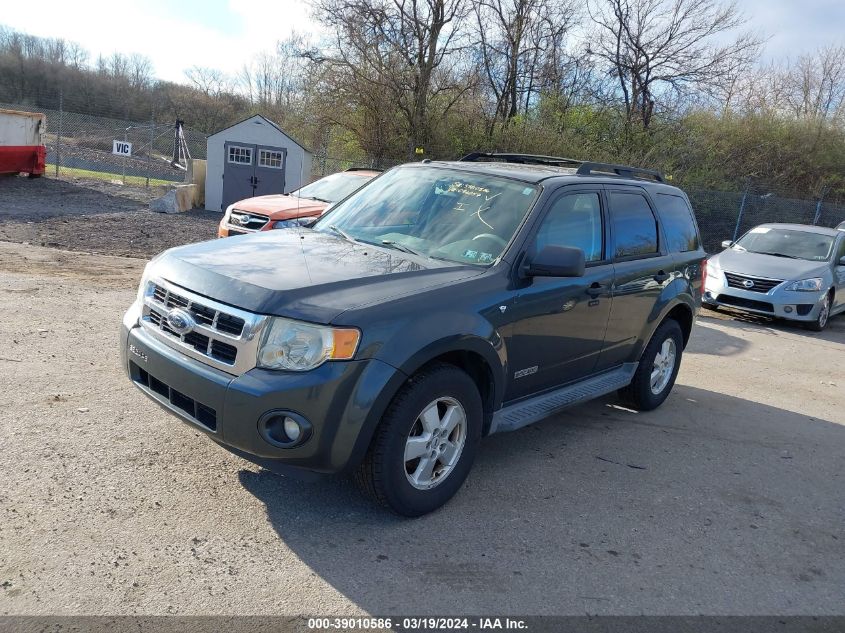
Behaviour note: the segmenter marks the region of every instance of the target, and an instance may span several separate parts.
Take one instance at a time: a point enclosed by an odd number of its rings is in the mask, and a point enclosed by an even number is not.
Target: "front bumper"
[[[121,336],[121,349],[123,366],[136,387],[166,410],[236,454],[273,470],[274,464],[323,473],[337,473],[356,465],[364,455],[371,436],[390,398],[406,377],[390,365],[374,359],[342,362],[327,362],[315,370],[299,373],[253,369],[239,376],[233,376],[188,357],[147,334],[137,323],[137,317],[131,309],[124,319]],[[289,448],[280,447],[265,440],[259,430],[259,421],[268,411],[290,411],[305,418],[314,427],[310,438],[302,444]]]
[[[766,293],[749,291],[729,286],[723,273],[707,276],[703,300],[706,304],[723,306],[745,312],[798,321],[816,321],[821,307],[821,301],[825,295],[825,291],[811,292],[788,291],[781,289],[787,282],[775,287]]]

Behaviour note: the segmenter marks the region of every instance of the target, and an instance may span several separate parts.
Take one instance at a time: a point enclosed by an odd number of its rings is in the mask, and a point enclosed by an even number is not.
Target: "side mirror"
[[[528,261],[524,269],[525,274],[530,277],[580,277],[584,275],[585,269],[585,255],[583,250],[579,248],[549,245],[545,247]]]
[[[727,248],[731,247],[733,243],[731,240],[726,240],[721,242],[721,247],[726,249]]]
[[[840,258],[838,264],[841,266],[845,266],[845,256],[844,256]]]

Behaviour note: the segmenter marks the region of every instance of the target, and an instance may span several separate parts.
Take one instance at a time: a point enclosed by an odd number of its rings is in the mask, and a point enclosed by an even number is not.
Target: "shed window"
[[[228,149],[228,163],[247,165],[252,165],[252,148],[237,146],[230,146]]]
[[[283,165],[282,166],[283,153],[280,151],[276,151],[261,149],[259,152],[259,166],[276,169],[281,169]]]

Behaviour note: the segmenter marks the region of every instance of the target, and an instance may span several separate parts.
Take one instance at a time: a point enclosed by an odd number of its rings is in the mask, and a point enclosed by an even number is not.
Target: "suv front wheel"
[[[356,481],[366,494],[401,515],[412,517],[426,514],[445,504],[459,489],[471,468],[481,438],[482,404],[476,385],[466,373],[450,364],[435,364],[414,375],[394,398],[384,415],[365,458],[356,474]]]
[[[675,320],[667,319],[657,329],[643,353],[631,384],[620,391],[620,397],[640,411],[652,410],[660,406],[668,396],[674,384],[679,370],[683,346],[683,336],[680,326]]]

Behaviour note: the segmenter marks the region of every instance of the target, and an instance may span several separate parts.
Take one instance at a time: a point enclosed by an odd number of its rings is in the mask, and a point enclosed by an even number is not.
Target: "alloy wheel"
[[[435,487],[447,478],[458,462],[466,442],[467,432],[467,422],[465,410],[457,400],[447,397],[441,397],[429,403],[416,418],[405,444],[404,465],[407,479],[413,487],[422,490],[428,490]]]
[[[676,362],[677,354],[676,345],[674,339],[670,337],[664,341],[655,357],[650,378],[650,387],[653,394],[658,395],[664,390],[671,380]]]

